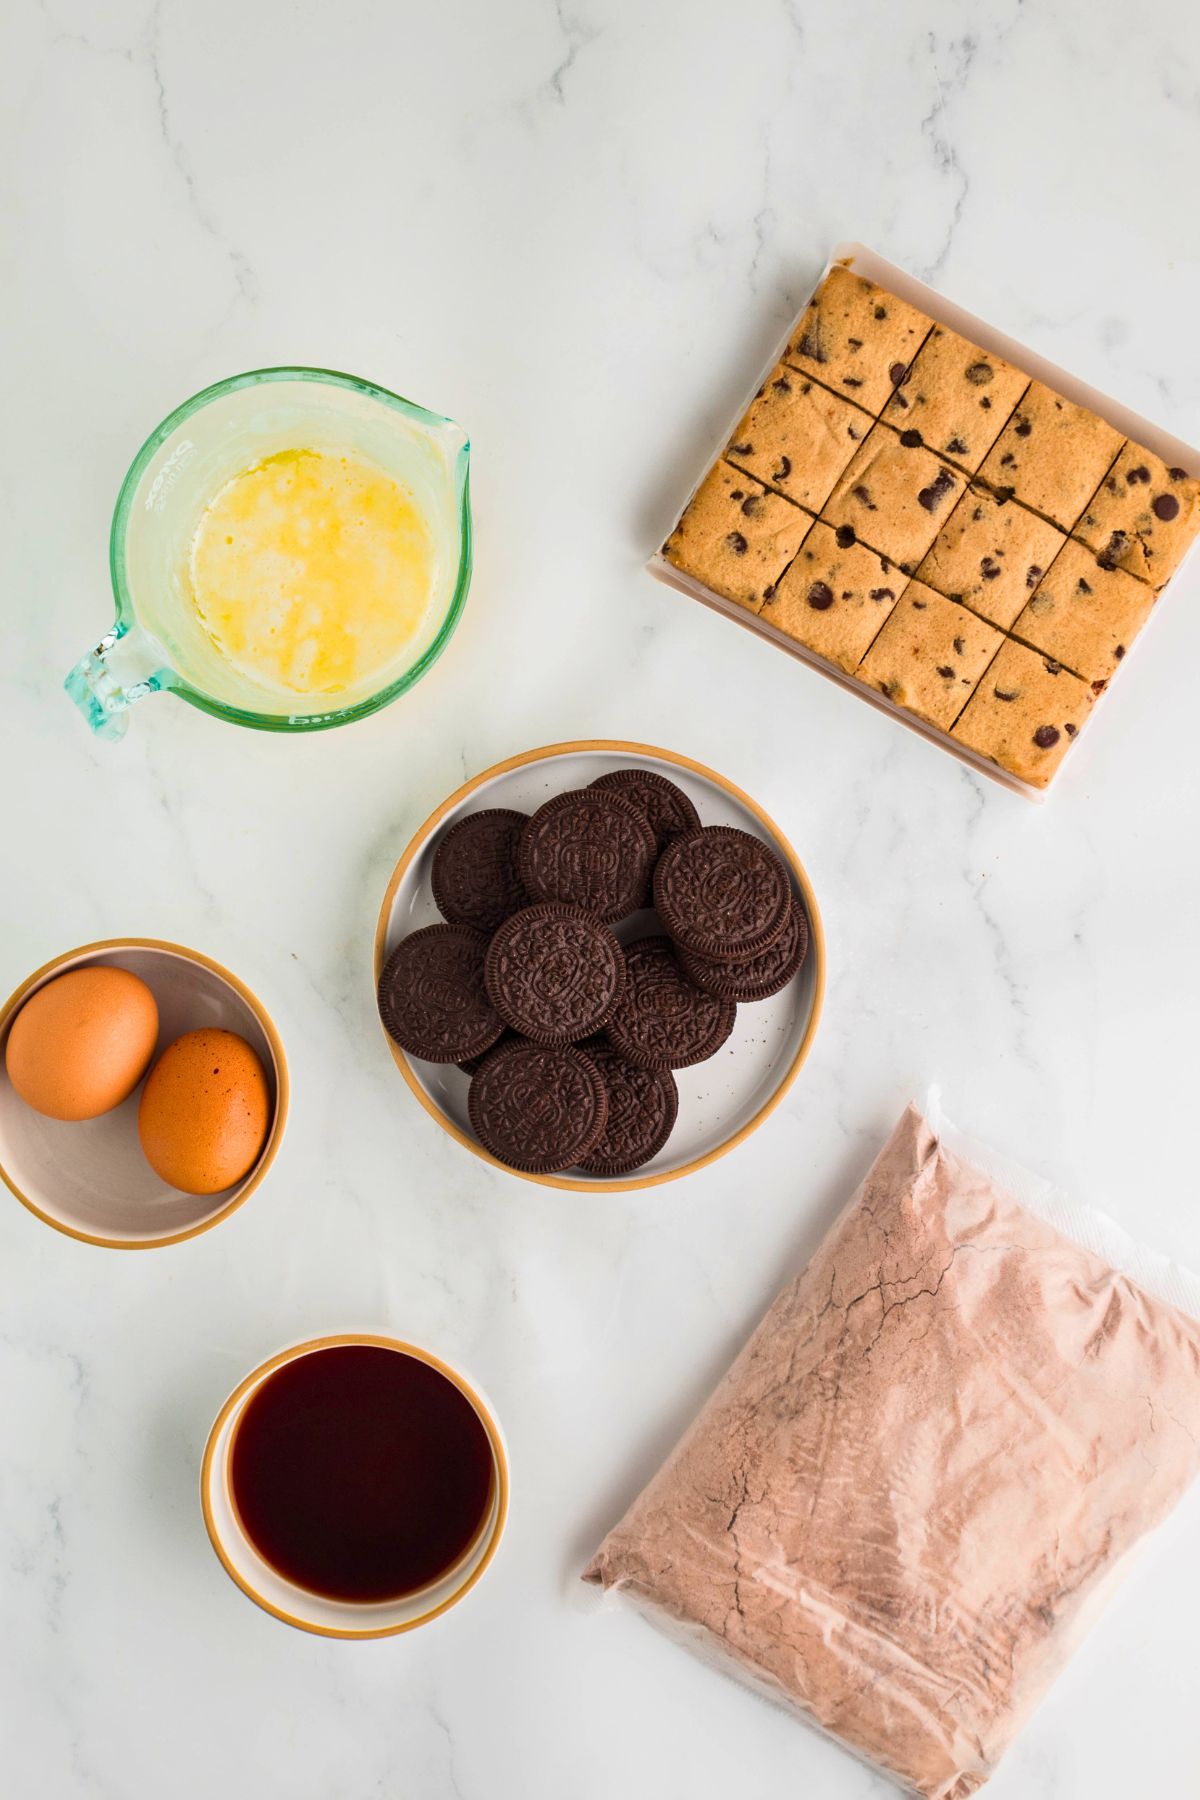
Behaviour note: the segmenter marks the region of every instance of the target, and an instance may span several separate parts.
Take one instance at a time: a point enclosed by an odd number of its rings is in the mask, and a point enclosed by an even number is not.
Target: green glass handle
[[[170,688],[174,672],[161,666],[161,653],[150,637],[138,627],[119,622],[72,667],[63,683],[66,691],[80,709],[93,733],[112,742],[122,737],[128,728],[128,708],[149,694]]]

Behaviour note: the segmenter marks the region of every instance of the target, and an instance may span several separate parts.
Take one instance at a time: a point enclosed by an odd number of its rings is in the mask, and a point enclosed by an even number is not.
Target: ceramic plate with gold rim
[[[12,1022],[26,1000],[50,980],[75,968],[109,964],[131,971],[150,986],[159,1010],[159,1051],[183,1032],[207,1026],[224,1028],[246,1038],[262,1062],[271,1096],[271,1120],[266,1142],[253,1168],[240,1182],[218,1194],[190,1195],[168,1186],[152,1169],[139,1148],[137,1117],[141,1086],[119,1107],[96,1118],[71,1123],[41,1116],[23,1103],[12,1088],[0,1060],[0,1177],[23,1204],[46,1223],[79,1240],[109,1248],[146,1249],[184,1241],[212,1227],[239,1207],[263,1179],[279,1148],[288,1112],[289,1079],[282,1041],[263,1004],[231,971],[199,952],[171,942],[134,938],[105,940],[64,953],[31,974],[0,1008],[0,1054]]]
[[[497,1552],[508,1517],[510,1482],[507,1451],[496,1417],[482,1391],[457,1370],[423,1347],[385,1335],[351,1332],[312,1339],[279,1352],[246,1376],[224,1403],[212,1427],[202,1461],[200,1488],[203,1517],[214,1550],[233,1582],[264,1611],[297,1628],[327,1637],[367,1639],[396,1635],[428,1623],[453,1607],[478,1583]],[[484,1519],[467,1552],[425,1589],[396,1599],[367,1604],[342,1602],[297,1586],[268,1563],[251,1541],[239,1520],[229,1475],[230,1455],[240,1420],[251,1399],[268,1377],[295,1359],[315,1351],[350,1345],[390,1349],[427,1363],[456,1386],[472,1405],[486,1432],[494,1460],[494,1478]]]
[[[597,739],[555,745],[523,753],[493,766],[459,788],[421,826],[398,861],[384,897],[375,936],[374,967],[376,983],[388,954],[405,934],[439,919],[429,882],[434,847],[443,830],[457,818],[486,807],[507,807],[530,813],[555,793],[586,786],[602,774],[622,767],[641,767],[663,774],[690,795],[704,824],[734,825],[765,839],[785,861],[810,921],[810,949],[797,979],[772,1000],[740,1006],[734,1034],[713,1059],[675,1073],[681,1100],[675,1130],[660,1154],[634,1174],[613,1179],[576,1173],[522,1178],[578,1191],[625,1191],[658,1184],[698,1170],[742,1141],[780,1102],[806,1058],[818,1024],[824,991],[825,945],[819,909],[802,862],[774,822],[750,797],[715,771],[684,756],[651,745]],[[471,1135],[467,1113],[468,1077],[456,1068],[413,1059],[387,1037],[392,1056],[412,1092],[443,1129],[484,1161],[500,1166]],[[650,914],[640,914],[616,928],[624,942],[655,928]]]

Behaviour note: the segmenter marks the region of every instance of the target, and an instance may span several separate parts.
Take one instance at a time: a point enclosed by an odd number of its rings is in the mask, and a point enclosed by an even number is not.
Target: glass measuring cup
[[[128,707],[151,693],[172,693],[219,718],[265,730],[300,731],[326,728],[366,716],[399,696],[415,683],[444,649],[465,604],[472,564],[468,438],[458,425],[370,382],[332,371],[299,366],[257,370],[219,382],[185,401],[158,426],[138,452],[119,492],[110,534],[110,569],[117,614],[112,628],[70,671],[64,685],[98,736],[120,738],[128,726]],[[231,477],[265,458],[300,447],[352,454],[382,469],[410,492],[429,529],[434,551],[431,593],[416,633],[397,661],[359,685],[336,692],[286,693],[259,683],[225,661],[209,637],[184,589],[188,547],[204,507]]]

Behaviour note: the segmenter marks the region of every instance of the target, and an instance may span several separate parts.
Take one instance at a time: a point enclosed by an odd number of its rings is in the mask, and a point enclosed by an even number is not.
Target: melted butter
[[[216,651],[241,674],[264,686],[305,695],[341,692],[368,684],[395,662],[420,629],[433,587],[434,555],[430,530],[408,491],[382,469],[351,456],[297,448],[274,455],[236,474],[208,503],[191,542],[188,571],[191,602]]]

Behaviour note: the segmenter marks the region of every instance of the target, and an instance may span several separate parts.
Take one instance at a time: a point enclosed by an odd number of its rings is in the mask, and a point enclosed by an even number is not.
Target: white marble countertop
[[[211,952],[262,993],[285,1037],[295,1089],[286,1145],[268,1181],[236,1217],[189,1245],[129,1257],[72,1243],[8,1200],[0,1208],[0,1763],[4,1793],[48,1800],[615,1800],[806,1794],[849,1800],[893,1791],[828,1744],[687,1657],[629,1614],[578,1611],[574,1575],[869,1161],[906,1097],[940,1079],[951,1115],[1192,1266],[1200,1265],[1196,1151],[1198,585],[1176,591],[1043,809],[1008,794],[722,619],[648,579],[641,565],[835,240],[856,236],[1183,437],[1200,438],[1200,223],[1193,192],[1200,133],[1200,36],[1189,0],[1130,11],[1116,0],[903,0],[889,7],[727,0],[344,1],[10,0],[0,61],[6,370],[2,441],[6,788],[0,991],[65,947],[112,934],[162,935]],[[587,735],[634,736],[698,756],[753,792],[798,846],[823,901],[832,961],[827,1011],[810,1062],[782,1109],[736,1154],[683,1184],[594,1204],[490,1172],[437,1131],[398,1081],[373,1017],[369,946],[384,882],[410,831],[463,776],[525,746]],[[65,669],[110,621],[104,544],[116,486],[145,432],[183,396],[235,369],[290,360],[361,371],[463,421],[473,438],[478,567],[463,625],[437,669],[406,699],[361,725],[301,742],[235,730],[167,698],[139,707],[123,744],[93,742],[59,688]],[[467,1604],[424,1632],[376,1644],[333,1645],[276,1625],[233,1589],[208,1547],[197,1503],[198,1462],[212,1414],[240,1375],[286,1341],[350,1326],[392,1328],[466,1364],[491,1392],[511,1441],[516,1503],[502,1556]],[[1157,1541],[988,1790],[1001,1800],[1184,1794],[1195,1779],[1200,1512],[1193,1500]]]

